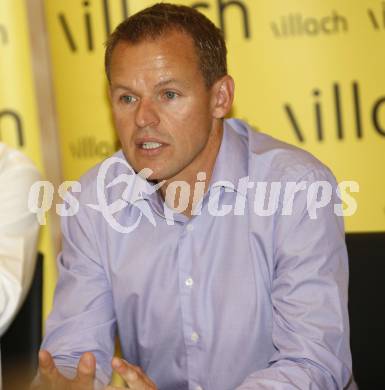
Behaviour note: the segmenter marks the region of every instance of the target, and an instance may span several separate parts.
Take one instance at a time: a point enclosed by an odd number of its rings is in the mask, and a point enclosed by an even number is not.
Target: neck
[[[175,181],[182,181],[188,183],[190,187],[190,192],[188,202],[188,206],[185,211],[181,212],[186,216],[191,217],[193,209],[207,191],[221,143],[223,134],[223,121],[219,121],[214,124],[213,129],[204,148],[189,165],[175,176],[166,180],[165,184],[159,189],[164,200],[165,199],[168,186]],[[206,177],[202,183],[204,183],[204,190],[202,191],[194,191],[197,180],[197,174],[204,171]],[[175,204],[178,205],[181,200],[180,197],[180,193],[177,192],[175,198]],[[198,181],[202,181],[200,177]],[[172,207],[174,205],[167,205]]]

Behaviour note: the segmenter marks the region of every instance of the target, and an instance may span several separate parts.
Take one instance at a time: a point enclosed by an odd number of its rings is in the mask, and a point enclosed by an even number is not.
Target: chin
[[[139,169],[134,168],[135,172],[137,173],[141,171],[146,168],[151,170],[152,172],[150,176],[146,179],[150,182],[156,182],[161,181],[165,179],[165,175],[155,169],[150,165],[150,166],[143,166],[139,167]]]
[[[169,179],[174,176],[173,171],[169,169],[164,169],[165,167],[160,166],[164,164],[151,164],[151,162],[147,164],[143,163],[137,164],[133,164],[132,166],[135,172],[137,173],[141,171],[146,168],[151,170],[152,171],[151,175],[147,178],[148,181],[153,182],[158,182],[160,181]]]
[[[160,173],[154,172],[154,173],[150,175],[150,176],[147,180],[151,182],[159,182],[166,179],[166,177]]]

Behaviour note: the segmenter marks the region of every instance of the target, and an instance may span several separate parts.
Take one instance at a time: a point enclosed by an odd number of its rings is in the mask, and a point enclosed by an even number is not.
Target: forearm
[[[5,235],[0,233],[0,335],[4,334],[16,315],[22,303],[29,288],[35,267],[36,257],[35,249],[38,231],[33,225],[30,232],[17,236]],[[26,249],[32,249],[31,252],[27,253]]]
[[[326,390],[342,390],[342,388],[337,386],[330,374],[312,362],[301,359],[297,361],[289,360],[282,360],[273,364],[268,368],[254,372],[245,379],[245,381],[235,390]]]
[[[15,316],[20,303],[22,292],[22,288],[20,280],[15,279],[12,275],[8,273],[6,269],[0,264],[0,335],[4,334]]]

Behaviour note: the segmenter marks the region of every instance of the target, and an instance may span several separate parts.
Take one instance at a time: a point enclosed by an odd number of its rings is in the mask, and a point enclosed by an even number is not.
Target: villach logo
[[[334,212],[337,216],[349,216],[354,215],[357,209],[357,202],[349,193],[359,191],[359,184],[354,181],[343,181],[336,185],[325,180],[308,182],[307,181],[269,182],[264,181],[252,182],[248,176],[239,179],[237,186],[228,181],[218,181],[212,184],[209,191],[207,210],[211,216],[222,217],[232,213],[236,216],[244,216],[246,210],[253,209],[256,216],[271,216],[280,211],[281,215],[288,216],[293,214],[296,194],[302,192],[301,210],[306,202],[306,209],[310,219],[317,219],[317,213],[334,199],[338,198],[342,202],[337,202],[332,205]],[[100,165],[97,176],[96,185],[97,204],[84,205],[102,214],[109,226],[120,233],[130,233],[137,228],[144,217],[155,227],[156,221],[147,198],[156,192],[164,185],[165,181],[152,185],[147,181],[153,171],[146,167],[137,174],[125,159],[113,156],[107,159]],[[199,172],[191,195],[191,187],[189,183],[182,181],[176,181],[169,184],[166,189],[163,210],[167,225],[174,225],[174,215],[182,213],[187,209],[190,199],[194,199],[192,215],[201,215],[206,176],[205,172]],[[28,199],[28,206],[31,212],[35,213],[40,224],[46,224],[45,214],[52,206],[54,186],[49,181],[37,181],[31,187]],[[72,192],[81,192],[81,183],[74,181],[62,183],[57,192],[64,202],[56,205],[56,212],[63,217],[74,216],[79,210],[80,204],[77,198],[66,190],[71,187]],[[133,207],[139,210],[137,219],[127,227],[123,225],[116,219],[116,214],[127,207]],[[124,171],[106,183],[109,169],[116,164],[124,165]],[[119,195],[118,199],[110,203],[105,191],[122,184],[126,185],[122,193],[117,190],[112,196]],[[234,204],[225,204],[220,201],[222,187],[226,193],[232,192],[236,194]],[[247,204],[248,194],[254,195]]]

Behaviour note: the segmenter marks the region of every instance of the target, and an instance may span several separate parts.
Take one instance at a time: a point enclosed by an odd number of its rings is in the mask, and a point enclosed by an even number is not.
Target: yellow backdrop
[[[377,0],[356,1],[336,0],[246,0],[229,3],[223,0],[213,0],[204,2],[180,1],[176,3],[196,6],[224,30],[229,50],[229,69],[236,82],[236,97],[233,116],[246,119],[257,128],[279,138],[307,149],[332,168],[338,180],[356,180],[359,184],[361,192],[352,194],[359,204],[355,215],[345,218],[347,231],[368,231],[385,230],[385,148],[385,79],[383,68],[385,61],[385,29],[382,3]],[[64,174],[65,179],[74,179],[114,150],[116,143],[108,106],[103,63],[104,43],[108,33],[126,16],[154,3],[154,1],[104,0],[83,1],[47,0],[46,15],[51,45]]]
[[[32,71],[31,55],[26,10],[23,0],[2,0],[0,4],[0,140],[11,146],[21,150],[34,161],[40,171],[44,175],[44,171],[41,148],[40,132],[34,82]],[[42,227],[40,238],[39,250],[44,256],[44,277],[43,295],[44,299],[43,306],[43,313],[45,318],[51,306],[53,291],[56,279],[56,270],[48,225]]]

